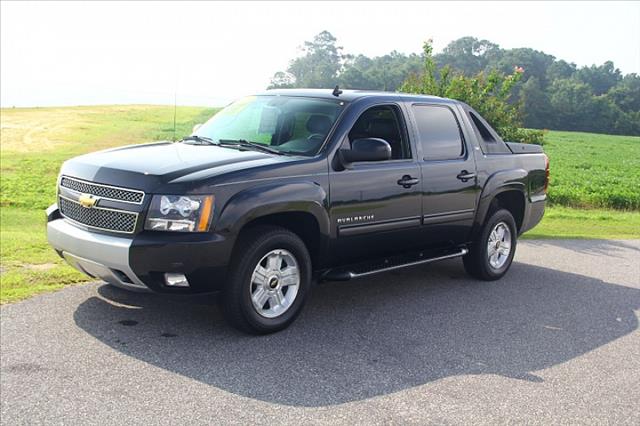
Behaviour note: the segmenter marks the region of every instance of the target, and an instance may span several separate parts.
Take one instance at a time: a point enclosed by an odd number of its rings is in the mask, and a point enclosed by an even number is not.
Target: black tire
[[[502,278],[510,268],[515,253],[517,242],[517,230],[514,218],[508,210],[504,209],[499,209],[490,214],[481,231],[471,246],[468,254],[463,257],[463,263],[467,273],[475,278],[487,281],[492,281]],[[488,254],[488,246],[490,235],[494,228],[500,223],[504,223],[508,227],[511,237],[511,248],[504,264],[497,268],[491,265]]]
[[[276,332],[285,328],[291,324],[300,312],[310,293],[312,269],[310,256],[304,242],[295,234],[284,228],[273,226],[258,226],[243,232],[240,236],[232,257],[227,284],[220,299],[225,318],[230,325],[242,331],[252,334],[266,334]],[[253,273],[260,260],[272,250],[285,250],[294,256],[297,263],[300,277],[298,291],[293,302],[287,310],[277,317],[267,318],[258,313],[252,302],[251,296],[252,286],[251,282]]]

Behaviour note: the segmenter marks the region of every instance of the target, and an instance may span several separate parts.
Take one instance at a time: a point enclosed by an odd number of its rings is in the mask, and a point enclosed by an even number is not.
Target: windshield
[[[344,102],[327,99],[280,96],[251,96],[239,100],[222,109],[195,132],[194,136],[208,138],[216,142],[252,142],[267,146],[287,154],[311,156],[316,155],[322,146],[329,132],[343,108]]]

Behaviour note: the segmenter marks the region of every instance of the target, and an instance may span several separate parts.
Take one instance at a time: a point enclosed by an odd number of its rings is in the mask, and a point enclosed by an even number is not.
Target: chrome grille
[[[82,193],[94,195],[101,198],[130,203],[141,204],[144,197],[144,192],[140,191],[92,183],[63,176],[60,182],[60,186]]]
[[[86,208],[76,202],[60,196],[59,201],[59,208],[62,215],[71,220],[89,227],[115,232],[128,233],[133,233],[135,229],[138,214],[133,212],[129,212],[102,208],[98,207]]]

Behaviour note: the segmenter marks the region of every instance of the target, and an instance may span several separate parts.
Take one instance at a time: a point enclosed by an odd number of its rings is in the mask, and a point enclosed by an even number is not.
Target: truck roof
[[[457,102],[455,100],[428,95],[422,95],[394,92],[371,90],[356,90],[344,89],[341,94],[337,97],[332,94],[333,89],[271,89],[258,94],[259,95],[276,95],[289,96],[312,97],[330,99],[336,100],[337,99],[349,102],[362,98],[371,97],[408,100],[425,101],[451,102],[452,103]]]

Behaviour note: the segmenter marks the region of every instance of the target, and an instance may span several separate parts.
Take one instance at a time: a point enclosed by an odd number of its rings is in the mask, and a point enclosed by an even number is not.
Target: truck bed
[[[528,144],[512,142],[505,142],[508,148],[510,149],[512,153],[517,154],[526,154],[539,153],[543,153],[542,146],[534,144]]]

